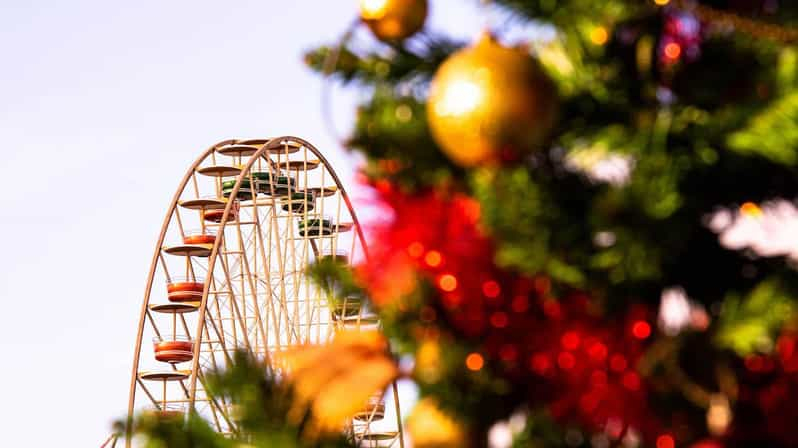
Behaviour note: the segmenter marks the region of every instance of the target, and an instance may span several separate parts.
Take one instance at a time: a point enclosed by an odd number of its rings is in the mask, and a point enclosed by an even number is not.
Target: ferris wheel
[[[268,361],[274,353],[294,347],[328,341],[338,329],[374,329],[380,322],[359,296],[331,299],[306,276],[308,265],[328,257],[351,265],[368,257],[363,233],[349,197],[331,165],[313,145],[299,138],[289,136],[270,139],[225,140],[210,147],[190,166],[174,194],[159,235],[147,279],[136,339],[129,396],[128,419],[145,410],[169,417],[181,417],[192,410],[205,418],[219,433],[233,434],[237,431],[232,404],[205,389],[205,372],[223,370],[232,363],[234,351],[241,350]],[[397,422],[384,431],[386,411],[382,394],[370,398],[345,429],[357,446],[404,446],[397,391],[394,383],[393,390]],[[129,427],[124,437],[126,447],[133,445]]]

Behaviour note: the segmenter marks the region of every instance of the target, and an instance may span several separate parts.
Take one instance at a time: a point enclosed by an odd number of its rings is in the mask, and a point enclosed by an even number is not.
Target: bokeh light
[[[666,57],[672,60],[678,59],[682,51],[681,47],[678,43],[672,42],[665,45],[664,49],[664,53]]]
[[[567,350],[574,350],[578,348],[580,344],[580,337],[578,333],[574,331],[569,331],[564,334],[561,338],[561,343],[563,347]]]
[[[500,285],[496,281],[490,280],[483,283],[482,288],[483,293],[486,297],[491,298],[497,298],[501,291]]]
[[[457,287],[457,278],[450,274],[445,274],[439,277],[438,286],[444,291],[449,292],[454,291]]]
[[[669,434],[663,434],[658,437],[656,441],[656,448],[675,448],[675,441],[673,437]]]
[[[413,242],[408,246],[407,250],[409,255],[414,258],[418,258],[422,256],[424,251],[424,246],[419,242]]]
[[[609,38],[609,34],[606,28],[602,26],[598,26],[592,29],[590,36],[590,41],[596,45],[603,45],[607,42]]]
[[[645,339],[649,337],[651,333],[651,326],[647,322],[643,321],[636,321],[632,327],[632,333],[636,339]]]
[[[388,5],[390,0],[360,0],[360,4],[361,16],[365,19],[379,19],[384,16]]]
[[[432,250],[427,252],[424,258],[425,263],[430,267],[437,267],[441,265],[442,261],[442,256],[439,251]]]
[[[484,93],[482,87],[474,81],[465,79],[451,81],[448,85],[447,84],[440,101],[436,106],[436,113],[440,116],[459,116],[470,112],[478,108],[484,100]]]
[[[466,358],[465,362],[468,369],[473,371],[477,371],[481,369],[484,365],[484,359],[482,355],[478,353],[474,352],[469,354]]]

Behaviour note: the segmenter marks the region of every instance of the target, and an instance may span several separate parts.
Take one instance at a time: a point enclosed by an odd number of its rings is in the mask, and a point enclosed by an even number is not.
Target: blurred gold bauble
[[[395,41],[404,39],[414,34],[423,27],[427,14],[427,0],[360,0],[360,16],[377,38],[383,41]]]
[[[415,363],[415,376],[421,381],[428,384],[437,382],[440,378],[442,373],[442,364],[440,344],[436,341],[432,340],[425,340],[419,346],[416,352]]]
[[[440,410],[436,402],[428,397],[420,401],[414,408],[407,421],[407,426],[415,448],[437,448],[466,446],[467,442],[462,425],[444,412]]]
[[[434,139],[452,161],[462,166],[471,166],[496,160],[504,150],[521,153],[539,149],[555,122],[558,102],[555,87],[538,63],[524,49],[504,47],[486,33],[476,44],[453,54],[440,66],[432,81],[427,108],[428,120]]]

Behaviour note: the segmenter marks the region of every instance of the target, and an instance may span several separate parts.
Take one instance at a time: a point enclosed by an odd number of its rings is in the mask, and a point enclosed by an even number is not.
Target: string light
[[[559,318],[561,314],[561,308],[558,302],[554,300],[546,300],[544,303],[543,308],[545,315],[550,318],[555,319]]]
[[[537,353],[531,357],[530,362],[530,369],[536,373],[540,375],[544,374],[548,371],[551,366],[551,363],[547,355],[543,353]]]
[[[613,371],[620,372],[624,371],[628,365],[626,360],[621,354],[616,354],[611,357],[610,362],[610,367]]]
[[[607,356],[608,352],[607,347],[602,343],[598,342],[593,344],[590,348],[588,353],[594,360],[599,361],[603,361]]]
[[[491,298],[496,298],[501,293],[501,289],[498,283],[492,280],[490,280],[483,283],[482,288],[483,293],[486,297]]]
[[[484,365],[484,358],[478,353],[474,352],[469,354],[466,358],[465,362],[468,369],[473,371],[477,371],[481,369]]]
[[[574,331],[569,331],[564,334],[561,339],[561,343],[563,347],[567,350],[573,350],[577,349],[580,343],[580,338],[578,334]]]
[[[598,26],[592,29],[590,36],[590,41],[596,45],[602,45],[606,44],[609,38],[609,34],[606,28],[602,26]]]
[[[442,256],[439,251],[432,250],[428,251],[424,258],[425,263],[430,267],[439,267],[442,261]]]
[[[449,292],[454,291],[457,287],[457,278],[450,274],[444,274],[439,278],[438,283],[439,287],[444,291]]]
[[[633,324],[632,329],[632,334],[638,339],[645,339],[649,337],[651,333],[651,326],[647,322],[643,321],[638,321]]]
[[[500,348],[499,355],[502,360],[506,362],[511,362],[515,360],[517,356],[518,352],[517,348],[511,344],[506,344]]]
[[[740,206],[740,213],[747,216],[754,217],[760,217],[763,213],[761,208],[756,204],[752,202],[746,202]]]
[[[526,312],[529,308],[529,301],[528,297],[520,295],[515,297],[514,297],[511,303],[511,307],[514,312],[518,313],[522,313]]]
[[[678,43],[672,42],[665,45],[664,49],[664,53],[666,57],[672,60],[678,59],[681,54],[681,47]]]
[[[789,28],[773,24],[764,23],[745,17],[696,3],[690,0],[677,0],[673,2],[677,7],[688,10],[701,21],[732,28],[737,31],[747,34],[753,37],[787,43],[798,41],[798,29]],[[655,0],[655,3],[661,6],[669,4],[671,0]]]
[[[557,362],[560,368],[564,370],[568,370],[574,367],[576,362],[574,355],[569,352],[562,352],[558,355]]]
[[[632,391],[637,391],[640,387],[640,377],[636,372],[628,371],[623,375],[622,380],[624,387]]]
[[[732,419],[732,412],[730,408],[729,402],[725,395],[717,394],[710,397],[710,404],[706,416],[707,426],[711,434],[718,436],[725,433]]]
[[[411,108],[407,104],[402,104],[396,108],[395,113],[396,119],[403,123],[406,123],[412,119],[413,113]]]
[[[497,328],[503,328],[507,326],[509,322],[508,315],[503,312],[499,311],[492,314],[490,318],[491,325]]]
[[[675,448],[675,441],[673,437],[669,434],[663,434],[658,437],[656,441],[656,448]]]
[[[413,242],[408,246],[407,250],[409,255],[414,258],[420,258],[423,253],[424,249],[423,245],[419,242]]]

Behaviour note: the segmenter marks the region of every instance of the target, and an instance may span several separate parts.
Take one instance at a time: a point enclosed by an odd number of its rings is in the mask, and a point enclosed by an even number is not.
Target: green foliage
[[[408,188],[416,188],[443,183],[455,176],[460,176],[461,170],[450,162],[440,151],[433,141],[427,126],[425,104],[411,96],[396,95],[389,89],[377,89],[370,102],[359,109],[354,132],[349,142],[351,147],[366,152],[369,156],[369,163],[365,171],[369,176],[391,179]]]
[[[181,420],[159,418],[153,414],[143,414],[137,418],[135,425],[136,433],[145,437],[145,448],[225,448],[237,446],[234,442],[217,434],[204,419],[195,415],[190,416],[186,423]]]
[[[496,0],[495,3],[532,20],[548,21],[562,27],[567,27],[581,20],[590,19],[608,21],[616,21],[633,15],[643,10],[649,10],[653,7],[648,2],[621,0],[594,1],[588,0]]]
[[[496,259],[501,265],[516,267],[529,272],[537,272],[544,271],[549,260],[548,251],[551,228],[544,220],[552,209],[547,207],[547,199],[536,183],[532,181],[530,173],[524,168],[496,171],[487,170],[476,172],[472,179],[472,187],[475,195],[481,206],[482,220],[491,234],[500,235],[505,244],[500,245]]]
[[[795,310],[794,296],[779,282],[773,278],[762,282],[758,285],[744,297],[732,293],[725,300],[718,322],[716,336],[716,342],[720,347],[732,349],[741,355],[746,355],[756,351],[770,351],[773,347],[773,336],[785,321],[791,317]]]
[[[308,267],[307,273],[315,284],[321,287],[327,294],[330,299],[337,303],[347,297],[356,296],[363,296],[364,292],[362,288],[356,283],[352,271],[346,264],[331,258],[323,258]]]
[[[243,351],[235,352],[232,365],[226,371],[207,373],[205,379],[209,393],[217,402],[232,403],[234,411],[230,417],[236,425],[237,432],[229,436],[220,435],[202,418],[192,413],[186,420],[160,417],[154,413],[145,413],[136,418],[133,426],[135,433],[144,438],[147,448],[224,448],[245,446],[255,448],[279,447],[292,448],[341,448],[353,446],[343,434],[322,436],[305,434],[304,427],[310,416],[306,414],[304,419],[296,422],[288,418],[289,412],[294,403],[293,392],[288,382],[281,381],[272,369]]]
[[[728,142],[730,149],[746,154],[759,155],[775,162],[787,165],[795,165],[798,160],[798,154],[795,149],[798,145],[798,97],[798,91],[792,91],[752,117],[744,128],[729,135]]]
[[[563,448],[567,447],[572,448],[590,446],[589,440],[586,439],[578,429],[573,429],[573,435],[566,437],[566,433],[551,417],[545,410],[538,410],[529,414],[522,430],[514,436],[512,448]]]
[[[439,36],[431,36],[427,35],[419,49],[411,50],[403,46],[394,46],[379,52],[368,52],[364,54],[360,54],[344,44],[338,51],[336,62],[329,74],[345,83],[356,82],[364,84],[396,83],[421,79],[428,80],[439,64],[451,53],[464,44]],[[321,73],[330,68],[325,66],[335,49],[326,46],[306,52],[305,61],[308,66]]]

